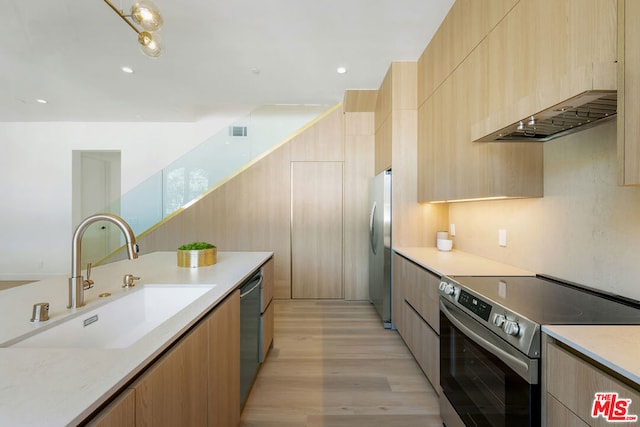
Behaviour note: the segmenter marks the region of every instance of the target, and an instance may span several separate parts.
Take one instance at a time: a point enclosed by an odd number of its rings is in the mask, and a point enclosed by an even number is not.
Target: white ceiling
[[[230,107],[270,104],[333,104],[342,101],[345,89],[374,89],[378,87],[392,61],[417,60],[455,0],[189,0],[155,0],[166,21],[161,33],[165,47],[164,54],[156,60],[144,56],[139,49],[135,33],[101,0],[0,0],[0,121],[194,121]],[[134,0],[112,0],[116,7],[128,10]],[[130,75],[123,73],[119,67],[127,65],[136,71]],[[337,66],[346,66],[349,72],[342,75],[336,73]],[[48,100],[47,104],[36,103],[39,98]]]

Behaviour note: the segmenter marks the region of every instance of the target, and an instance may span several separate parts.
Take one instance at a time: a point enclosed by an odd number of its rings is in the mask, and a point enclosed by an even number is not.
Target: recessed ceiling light
[[[36,103],[37,102],[41,104],[47,104],[47,101],[43,99],[36,99]]]
[[[340,74],[345,74],[347,71],[348,70],[344,67],[338,67],[337,69],[337,73]]]
[[[126,66],[122,66],[121,69],[124,73],[131,74],[135,71],[130,67]]]

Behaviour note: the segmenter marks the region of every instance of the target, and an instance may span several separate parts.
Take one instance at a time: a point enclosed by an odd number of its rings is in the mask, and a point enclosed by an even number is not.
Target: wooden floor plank
[[[426,417],[417,415],[357,415],[353,416],[335,415],[322,415],[318,416],[308,416],[307,427],[370,427],[374,426],[395,427],[442,427],[442,422],[439,416],[430,416]]]
[[[298,300],[274,301],[275,319],[275,331],[274,346],[260,371],[242,414],[241,427],[344,427],[375,426],[382,425],[390,427],[421,426],[441,426],[438,397],[397,333],[383,328],[380,319],[371,305],[365,302]]]

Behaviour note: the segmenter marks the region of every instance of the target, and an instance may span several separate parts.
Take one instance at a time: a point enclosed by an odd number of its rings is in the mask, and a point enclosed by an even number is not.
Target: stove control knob
[[[508,335],[514,336],[518,336],[520,332],[520,327],[517,321],[513,320],[505,320],[503,327],[504,332]]]
[[[501,329],[506,319],[504,315],[500,314],[495,314],[493,321],[493,324]]]
[[[447,283],[442,291],[445,295],[451,296],[455,295],[456,291],[456,289],[454,286],[454,285]]]
[[[446,281],[441,281],[439,284],[439,290],[443,292],[444,292],[444,290],[448,284]]]

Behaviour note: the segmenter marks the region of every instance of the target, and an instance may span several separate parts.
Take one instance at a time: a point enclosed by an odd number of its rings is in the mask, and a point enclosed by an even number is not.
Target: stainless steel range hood
[[[522,119],[515,123],[476,140],[473,142],[544,142],[592,127],[616,117],[617,107],[617,91],[607,90],[595,90],[582,93],[565,101],[531,116]]]

